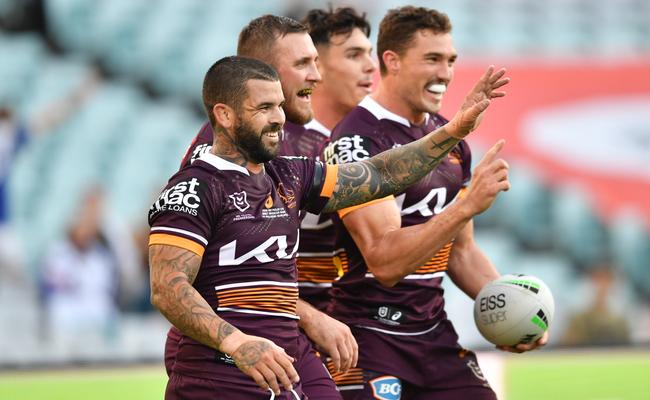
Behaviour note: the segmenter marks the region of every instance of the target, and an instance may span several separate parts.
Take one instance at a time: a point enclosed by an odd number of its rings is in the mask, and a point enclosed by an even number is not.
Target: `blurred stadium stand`
[[[0,104],[9,104],[22,121],[34,122],[46,106],[70,95],[100,68],[101,74],[91,95],[65,120],[43,135],[34,135],[14,163],[10,178],[11,222],[21,240],[28,279],[21,288],[0,280],[0,319],[13,329],[0,329],[0,367],[73,361],[130,361],[161,358],[166,322],[155,313],[145,316],[126,313],[118,325],[119,332],[112,341],[74,346],[51,343],[43,338],[36,279],[39,260],[48,244],[61,235],[81,193],[89,184],[102,183],[108,195],[108,208],[134,230],[145,224],[146,209],[167,178],[176,170],[182,154],[205,118],[200,108],[200,91],[204,72],[217,58],[234,53],[238,32],[251,19],[265,13],[301,15],[310,8],[327,6],[323,1],[270,1],[240,0],[228,3],[197,0],[160,0],[154,6],[147,0],[44,0],[46,36],[14,22],[25,5],[33,2],[0,0]],[[589,197],[575,186],[549,186],[537,166],[514,162],[512,170],[512,190],[499,198],[490,210],[476,218],[476,240],[503,273],[529,273],[539,276],[551,286],[557,302],[555,332],[560,333],[571,310],[580,306],[579,287],[585,269],[604,258],[611,259],[626,278],[623,289],[633,302],[647,308],[650,301],[650,234],[648,226],[632,210],[607,221],[595,211]],[[538,59],[612,59],[650,56],[650,2],[642,0],[597,1],[587,0],[550,0],[545,2],[513,0],[438,0],[435,7],[448,13],[453,21],[455,42],[462,58],[524,60],[531,55]],[[471,301],[448,284],[447,305],[465,346],[487,347],[471,321]],[[377,0],[368,12],[375,42],[378,22],[387,9],[404,5],[401,1]],[[366,2],[352,1],[345,3],[365,9]],[[433,6],[429,1],[411,1],[413,5]],[[557,344],[560,334],[553,336],[552,343]]]

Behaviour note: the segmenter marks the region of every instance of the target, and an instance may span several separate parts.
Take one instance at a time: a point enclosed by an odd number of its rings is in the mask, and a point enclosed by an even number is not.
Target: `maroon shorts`
[[[301,379],[292,392],[283,391],[280,395],[274,397],[270,391],[263,391],[253,380],[238,369],[235,365],[219,361],[219,353],[215,352],[215,363],[210,367],[212,379],[192,376],[174,371],[172,366],[166,390],[165,399],[171,400],[180,399],[226,399],[231,400],[248,399],[317,400],[341,400],[341,396],[322,362],[317,356],[308,339],[301,333],[297,340],[298,353],[293,357],[297,360],[294,365]],[[171,353],[176,354],[178,341],[174,347],[175,335],[170,332],[166,346],[165,365],[176,363],[175,357]]]
[[[174,325],[168,330],[167,338],[165,343],[164,358],[165,367],[168,377],[171,375],[176,358],[178,348],[182,334]]]
[[[359,346],[359,357],[358,368],[345,374],[332,374],[345,400],[386,399],[416,400],[425,399],[440,399],[445,400],[464,399],[495,400],[496,396],[481,371],[474,353],[464,349],[457,342],[458,338],[450,321],[444,319],[433,331],[415,336],[398,336],[355,327],[351,328]]]

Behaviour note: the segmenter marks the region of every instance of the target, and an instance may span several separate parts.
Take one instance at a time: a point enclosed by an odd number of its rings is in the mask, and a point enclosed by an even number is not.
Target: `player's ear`
[[[398,72],[400,68],[401,63],[400,62],[400,56],[396,52],[389,50],[385,50],[381,56],[385,66],[388,74],[394,74]]]
[[[218,125],[219,125],[227,129],[233,128],[235,121],[235,114],[233,109],[229,106],[225,104],[221,103],[217,103],[212,107],[212,112]]]

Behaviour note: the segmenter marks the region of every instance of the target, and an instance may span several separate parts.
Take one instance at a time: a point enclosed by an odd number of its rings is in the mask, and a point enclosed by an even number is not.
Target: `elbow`
[[[163,310],[165,302],[165,297],[163,292],[159,286],[157,285],[153,285],[152,283],[151,288],[150,301],[153,306],[157,309],[161,311]]]
[[[391,269],[390,266],[383,266],[382,268],[372,267],[368,264],[368,269],[372,272],[375,279],[384,287],[389,288],[393,287],[400,281],[400,277],[395,276],[395,274],[391,273]]]

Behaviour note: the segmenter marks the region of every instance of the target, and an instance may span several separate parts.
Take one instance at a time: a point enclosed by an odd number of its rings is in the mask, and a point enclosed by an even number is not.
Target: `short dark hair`
[[[212,126],[215,127],[216,123],[212,110],[216,104],[221,103],[228,105],[238,110],[247,94],[247,81],[254,80],[279,81],[279,76],[273,67],[259,60],[245,57],[235,56],[229,56],[219,60],[212,65],[207,72],[204,79],[202,93],[204,106],[211,122]]]
[[[308,30],[306,26],[292,18],[267,14],[252,20],[248,25],[243,28],[239,35],[237,50],[237,55],[247,57],[259,59],[268,62],[272,62],[273,60],[275,41],[291,33],[307,33]]]
[[[379,60],[380,70],[382,77],[387,72],[382,55],[387,50],[393,51],[402,56],[412,43],[415,33],[420,30],[430,30],[436,34],[443,34],[451,32],[452,26],[450,21],[447,15],[436,10],[422,7],[407,6],[390,10],[382,20],[380,24],[377,42],[377,52]]]
[[[329,10],[315,9],[310,10],[302,22],[308,27],[310,36],[315,45],[328,45],[332,36],[340,34],[350,35],[353,29],[358,28],[367,36],[370,36],[371,28],[369,23],[366,19],[366,13],[360,15],[356,10],[350,7],[342,7],[335,10],[330,6]]]

